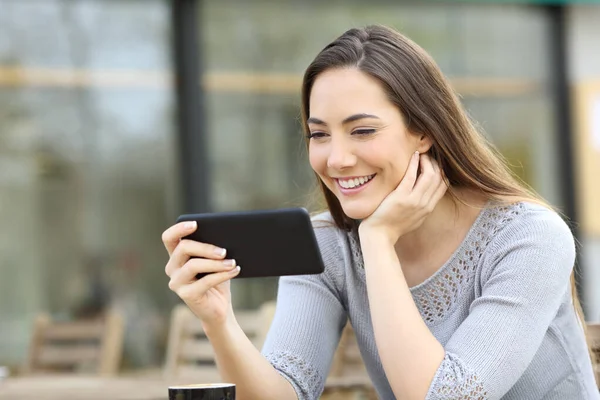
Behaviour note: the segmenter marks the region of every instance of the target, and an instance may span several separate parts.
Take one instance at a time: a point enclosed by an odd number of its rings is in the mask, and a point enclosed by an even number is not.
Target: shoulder
[[[316,239],[319,246],[326,270],[330,270],[338,268],[344,263],[343,248],[345,242],[344,238],[348,234],[336,226],[331,214],[327,211],[312,216],[311,219]]]
[[[557,243],[563,247],[574,248],[574,238],[570,229],[561,216],[555,211],[541,205],[527,202],[521,202],[508,206],[491,208],[492,213],[497,215],[495,217],[498,229],[491,242],[496,246],[500,246],[507,243],[517,242],[521,240],[526,240],[530,243],[548,247]]]
[[[280,278],[280,282],[297,281],[316,283],[327,287],[338,295],[343,292],[344,284],[344,270],[347,259],[344,244],[347,243],[344,239],[347,234],[336,226],[328,210],[311,216],[311,220],[316,239],[324,266],[324,272],[316,275],[285,276]]]
[[[326,211],[311,216],[311,220],[314,231],[320,246],[328,247],[330,245],[337,245],[340,238],[344,233],[336,226],[330,213]]]
[[[544,206],[527,202],[521,202],[508,206],[492,207],[488,210],[489,224],[494,227],[484,257],[489,268],[490,272],[500,264],[514,268],[526,268],[533,271],[539,268],[539,273],[559,272],[570,273],[574,265],[576,248],[573,234],[568,226],[558,213]]]

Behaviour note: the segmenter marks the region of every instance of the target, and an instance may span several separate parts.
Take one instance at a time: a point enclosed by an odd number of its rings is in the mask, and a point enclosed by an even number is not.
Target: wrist
[[[232,310],[230,311],[225,318],[220,318],[215,320],[209,321],[201,321],[203,330],[209,340],[214,337],[225,337],[235,331],[236,327],[240,327],[236,320]]]
[[[394,246],[397,240],[398,239],[384,228],[371,226],[367,224],[362,223],[358,229],[358,235],[361,243],[368,243],[373,242],[386,244]]]

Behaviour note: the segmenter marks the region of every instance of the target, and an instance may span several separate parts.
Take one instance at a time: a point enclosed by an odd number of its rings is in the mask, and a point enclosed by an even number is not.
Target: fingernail
[[[226,254],[226,249],[219,248],[215,248],[214,253],[219,256],[224,257]]]
[[[189,221],[185,223],[184,226],[185,229],[191,229],[196,228],[197,222],[195,221]]]
[[[227,260],[223,260],[223,264],[225,264],[227,266],[235,266],[236,264],[236,263],[235,259],[229,259]]]
[[[241,267],[238,265],[237,267],[232,270],[231,269],[231,274],[235,275],[236,274],[241,270]]]

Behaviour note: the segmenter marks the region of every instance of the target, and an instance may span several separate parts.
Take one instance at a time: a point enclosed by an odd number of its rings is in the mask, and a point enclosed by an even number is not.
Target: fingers
[[[196,281],[196,274],[209,274],[213,275],[215,273],[229,272],[236,268],[236,261],[231,259],[225,260],[212,260],[199,258],[195,258],[187,261],[183,266],[172,273],[170,282],[169,283],[169,288],[175,291],[182,286]]]
[[[190,258],[195,257],[214,260],[223,260],[226,254],[226,250],[213,245],[191,240],[181,240],[173,251],[169,260],[166,266],[165,271],[168,276],[172,276],[174,272],[187,263]]]
[[[427,204],[438,188],[441,181],[443,181],[440,169],[436,162],[431,159],[429,155],[424,154],[420,156],[421,172],[415,185],[413,192],[416,197]]]
[[[204,277],[191,285],[190,286],[194,287],[194,286],[200,290],[204,290],[205,291],[211,288],[229,280],[233,278],[239,274],[241,270],[241,266],[237,266],[229,271],[211,274]]]
[[[162,233],[162,241],[170,256],[178,245],[182,238],[194,232],[197,228],[197,221],[185,221],[176,224],[170,227]]]
[[[193,283],[181,286],[176,290],[177,294],[183,299],[190,298],[200,298],[210,289],[232,279],[240,273],[241,268],[238,266],[229,271],[216,273],[212,273]]]
[[[419,164],[419,160],[420,156],[418,152],[415,152],[412,156],[409,163],[408,167],[402,180],[398,188],[408,193],[412,191],[414,186],[417,179],[417,175]]]

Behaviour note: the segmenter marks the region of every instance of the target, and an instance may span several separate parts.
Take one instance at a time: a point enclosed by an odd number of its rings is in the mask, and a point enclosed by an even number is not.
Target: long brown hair
[[[350,29],[324,48],[308,67],[304,75],[302,87],[302,122],[304,130],[308,135],[307,119],[310,114],[309,105],[311,90],[316,79],[323,71],[339,68],[355,68],[375,78],[383,87],[389,100],[398,107],[404,118],[408,131],[415,134],[425,135],[432,139],[433,144],[428,154],[436,160],[446,175],[449,193],[455,201],[459,201],[456,189],[462,188],[474,190],[494,203],[508,204],[520,201],[530,201],[552,208],[538,195],[512,173],[506,161],[496,149],[477,129],[464,110],[458,97],[432,58],[420,46],[396,31],[382,26],[369,26],[363,29]],[[317,176],[321,191],[336,226],[347,231],[356,228],[357,222],[345,215],[337,198]],[[582,310],[578,299],[574,276],[571,275],[571,287],[574,306],[585,330],[585,325]]]

